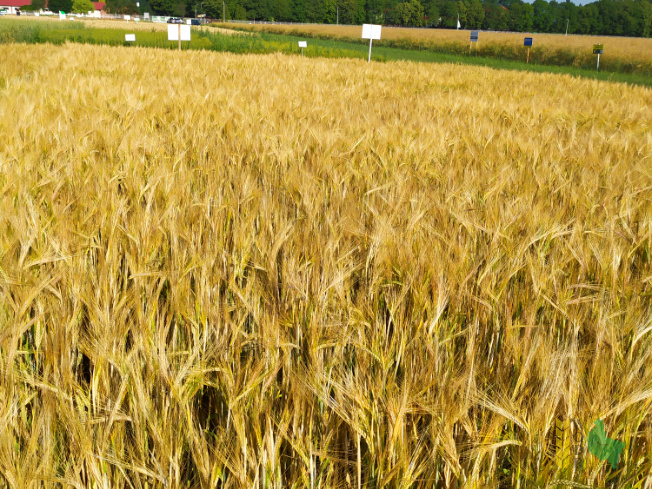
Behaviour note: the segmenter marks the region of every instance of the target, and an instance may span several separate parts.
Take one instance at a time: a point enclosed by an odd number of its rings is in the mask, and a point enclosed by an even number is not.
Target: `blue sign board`
[[[471,31],[470,40],[472,42],[478,42],[479,31]]]
[[[533,38],[529,37],[526,37],[524,40],[524,46],[528,47],[532,47],[533,45]]]

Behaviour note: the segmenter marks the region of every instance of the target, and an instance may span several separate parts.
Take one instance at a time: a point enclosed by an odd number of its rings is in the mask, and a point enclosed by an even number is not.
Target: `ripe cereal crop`
[[[0,487],[421,488],[545,487],[551,483],[589,487],[650,487],[652,471],[652,144],[652,89],[556,75],[494,70],[483,67],[257,55],[82,45],[6,44],[0,56]],[[624,444],[617,471],[587,451],[585,439],[596,418],[604,421],[604,431]]]

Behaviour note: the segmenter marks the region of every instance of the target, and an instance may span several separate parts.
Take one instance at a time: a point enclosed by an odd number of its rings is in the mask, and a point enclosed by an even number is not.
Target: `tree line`
[[[154,15],[194,16],[195,12],[220,20],[224,15],[226,19],[291,22],[358,25],[364,23],[373,23],[385,25],[438,28],[457,28],[458,17],[462,28],[501,31],[552,33],[586,34],[645,37],[650,37],[652,29],[652,2],[648,0],[600,0],[581,6],[576,5],[569,0],[560,3],[555,0],[534,0],[533,4],[518,0],[238,0],[139,0],[139,8],[134,0],[107,0],[107,11],[119,13],[135,13],[147,11]],[[48,0],[52,2],[71,2],[74,0]]]

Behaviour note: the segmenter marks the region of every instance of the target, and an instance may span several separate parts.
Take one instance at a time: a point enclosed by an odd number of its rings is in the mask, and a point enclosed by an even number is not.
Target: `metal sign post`
[[[533,45],[533,38],[529,37],[526,37],[524,40],[524,46],[527,47],[528,47],[527,54],[526,63],[528,63],[529,65],[530,50]]]
[[[471,53],[471,47],[473,43],[476,43],[476,49],[477,51],[477,46],[479,35],[479,31],[471,31],[470,38],[470,39],[469,53]]]
[[[362,34],[361,38],[370,40],[368,61],[369,63],[371,58],[372,44],[373,39],[381,40],[381,32],[382,26],[380,25],[367,24],[363,24]]]
[[[593,46],[593,54],[597,54],[597,60],[596,71],[599,71],[599,64],[600,56],[603,52],[603,44],[597,44]]]
[[[298,45],[301,49],[301,53],[303,57],[303,49],[306,48],[307,48],[307,42],[305,41],[298,41]]]

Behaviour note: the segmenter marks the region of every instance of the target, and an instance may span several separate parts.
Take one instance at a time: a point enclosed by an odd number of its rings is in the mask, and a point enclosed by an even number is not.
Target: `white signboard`
[[[136,38],[135,34],[126,34],[125,37],[125,41],[129,42],[133,42],[137,39]]]
[[[372,43],[374,39],[379,40],[381,39],[381,33],[382,25],[364,24],[363,23],[362,36],[363,39],[369,39],[370,43],[369,44],[369,53],[368,62],[370,62],[371,56],[372,47]]]
[[[381,32],[382,26],[380,25],[367,24],[363,24],[362,35],[362,39],[378,40],[382,39],[381,38]]]
[[[181,41],[191,41],[190,25],[170,24],[168,27],[168,41],[179,41],[179,32],[181,35]]]
[[[143,18],[147,20],[151,17],[150,16],[149,12],[146,12],[142,15],[145,17]]]
[[[129,21],[131,17],[129,16],[131,15],[124,15],[124,20]]]
[[[66,20],[66,16],[65,12],[61,11],[59,13],[59,19],[62,20]]]
[[[305,41],[298,41],[298,46],[301,48],[307,48],[307,42]]]

